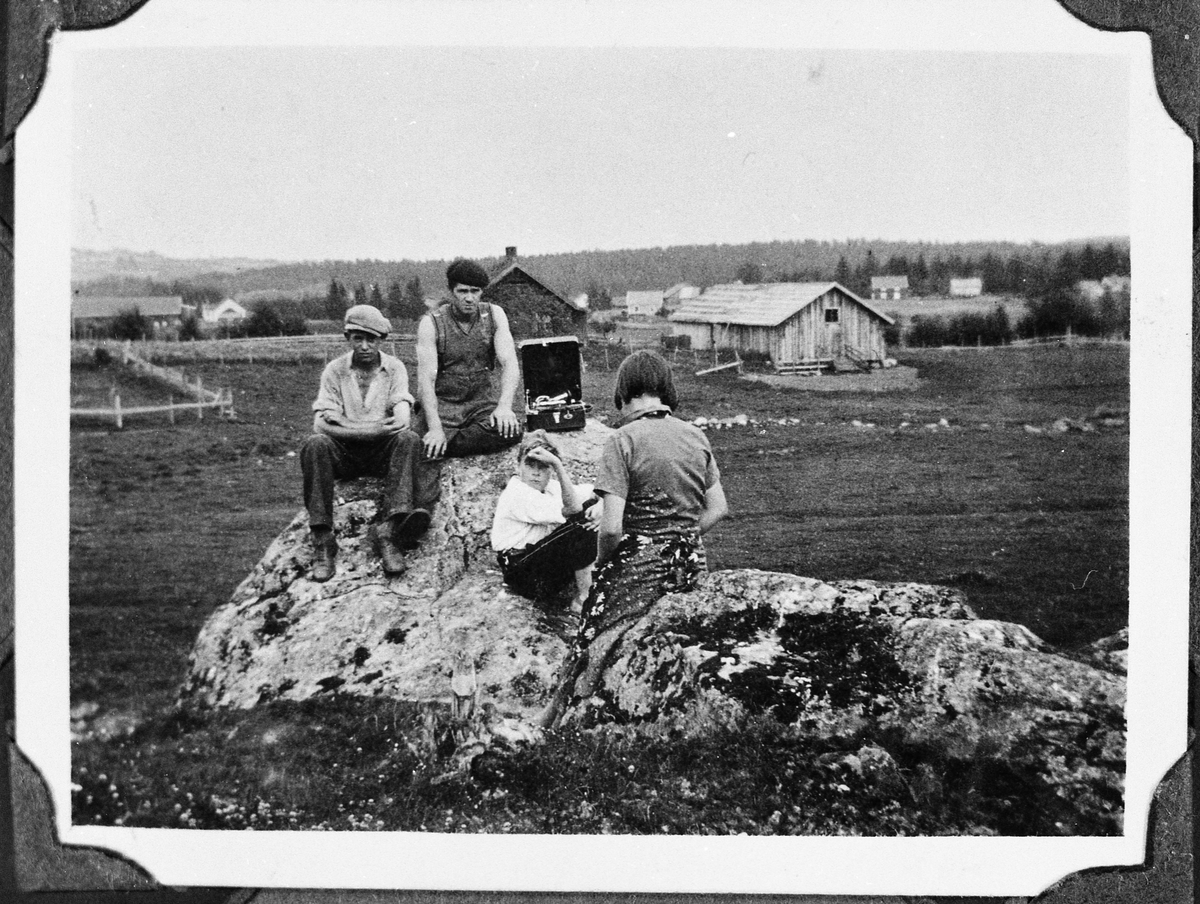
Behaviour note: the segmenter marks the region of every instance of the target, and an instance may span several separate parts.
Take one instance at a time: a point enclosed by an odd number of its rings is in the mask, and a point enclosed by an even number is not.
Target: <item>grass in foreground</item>
[[[904,749],[891,738],[860,735],[822,740],[794,739],[781,724],[765,718],[702,739],[629,737],[615,732],[563,729],[549,734],[544,744],[516,751],[491,750],[476,759],[469,773],[451,773],[445,740],[431,735],[429,706],[345,697],[295,703],[275,702],[247,712],[212,712],[199,717],[176,713],[143,725],[127,739],[81,745],[74,765],[73,821],[77,824],[240,830],[370,830],[497,833],[833,835],[1060,834],[1069,815],[1050,789],[1030,788],[1001,763],[982,759],[963,767],[930,760],[930,750]],[[853,752],[875,742],[897,754],[901,780],[871,782],[858,772]],[[1070,832],[1085,834],[1097,828],[1070,824]]]

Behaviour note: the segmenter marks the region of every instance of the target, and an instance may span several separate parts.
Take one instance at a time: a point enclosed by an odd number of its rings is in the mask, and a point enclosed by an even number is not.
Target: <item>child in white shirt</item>
[[[578,613],[590,587],[591,569],[597,550],[596,538],[599,510],[589,485],[574,486],[559,456],[559,450],[543,429],[525,434],[518,451],[518,470],[499,497],[491,531],[491,542],[506,582],[521,595],[537,599],[557,598],[574,582],[571,608]]]

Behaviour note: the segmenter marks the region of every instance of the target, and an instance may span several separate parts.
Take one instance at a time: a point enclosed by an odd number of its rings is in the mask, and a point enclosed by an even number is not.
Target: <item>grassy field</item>
[[[917,389],[879,393],[807,392],[772,388],[724,373],[698,378],[679,368],[680,417],[747,415],[758,424],[710,433],[733,512],[711,535],[710,558],[717,568],[758,567],[819,577],[924,581],[958,585],[981,615],[1019,622],[1053,643],[1070,649],[1113,633],[1128,622],[1128,431],[1119,424],[1084,433],[1045,430],[1057,418],[1083,419],[1102,405],[1121,410],[1129,401],[1127,346],[905,352],[901,363],[920,369]],[[214,717],[209,725],[182,725],[168,712],[196,633],[209,612],[221,605],[300,505],[300,472],[294,452],[308,432],[321,361],[189,364],[208,386],[234,386],[236,421],[182,419],[172,428],[163,417],[130,418],[123,432],[101,425],[74,425],[71,437],[71,703],[98,703],[100,715],[145,725],[132,739],[76,744],[77,781],[87,790],[125,769],[130,813],[153,801],[141,824],[165,824],[171,792],[145,776],[206,788],[208,764],[184,762],[182,740],[201,752],[227,734],[233,716]],[[483,803],[484,784],[450,807],[454,830],[603,830],[642,831],[610,808],[568,827],[544,828],[577,776],[557,790],[538,791],[518,810]],[[205,825],[234,827],[262,800],[286,827],[289,811],[303,812],[299,824],[348,827],[346,812],[366,820],[383,785],[347,811],[349,793],[312,790],[305,805],[287,802],[243,773],[237,818],[207,814]],[[308,754],[335,785],[351,781],[348,742],[334,732]],[[612,377],[602,355],[590,354],[584,389],[598,416],[610,416]],[[72,394],[101,395],[121,376],[109,367],[74,371]],[[680,831],[730,831],[727,815],[674,823]],[[949,828],[976,820],[948,799],[933,803]],[[785,757],[766,728],[753,756]],[[254,718],[286,726],[295,715],[271,709]],[[678,750],[645,751],[665,770]],[[314,710],[305,718],[334,725],[342,714]],[[785,804],[765,802],[772,809],[745,818],[759,826]],[[606,747],[589,751],[595,765],[619,754]],[[562,762],[543,760],[529,768],[566,769]],[[905,828],[927,832],[931,824],[908,821]],[[554,743],[537,756],[553,757]]]

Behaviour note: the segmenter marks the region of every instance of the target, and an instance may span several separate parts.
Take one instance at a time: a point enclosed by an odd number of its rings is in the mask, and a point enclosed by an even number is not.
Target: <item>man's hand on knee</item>
[[[508,438],[516,437],[521,432],[519,422],[511,407],[497,406],[489,418],[490,425],[502,436]]]
[[[425,433],[423,441],[426,457],[431,459],[443,457],[446,451],[447,441],[444,431],[440,428],[432,428]]]

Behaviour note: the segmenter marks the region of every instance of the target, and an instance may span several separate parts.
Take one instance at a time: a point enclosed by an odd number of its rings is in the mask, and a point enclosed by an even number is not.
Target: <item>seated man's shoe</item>
[[[418,508],[406,514],[394,516],[392,520],[392,535],[395,543],[402,549],[411,549],[416,547],[431,523],[431,513],[424,508]]]
[[[331,532],[320,535],[313,534],[313,562],[310,574],[312,580],[318,582],[325,582],[331,579],[335,572],[335,563],[338,546]]]
[[[390,576],[396,576],[403,573],[407,570],[407,564],[403,553],[385,529],[377,532],[377,543],[380,557],[384,572]]]

